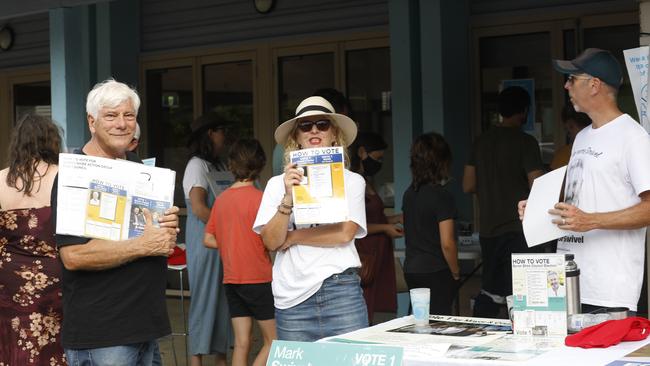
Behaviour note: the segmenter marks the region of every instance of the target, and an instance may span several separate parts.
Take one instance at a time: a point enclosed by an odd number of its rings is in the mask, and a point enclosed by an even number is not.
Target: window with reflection
[[[24,114],[35,114],[47,117],[51,117],[51,93],[50,80],[41,82],[14,84],[13,89],[14,125]]]
[[[334,57],[334,53],[317,54],[279,57],[278,62],[278,67],[279,122],[292,118],[295,114],[295,109],[302,100],[311,95],[315,91],[322,88],[334,88],[335,84]]]
[[[190,133],[190,124],[193,119],[193,108],[192,67],[181,67],[152,70],[148,70],[146,76],[147,96],[147,116],[149,157],[141,154],[141,158],[150,157],[156,157],[156,165],[176,171],[175,200],[175,205],[181,207],[185,206],[182,188],[182,180],[184,169],[189,157],[189,151],[187,144]]]
[[[584,48],[600,48],[610,51],[619,61],[623,70],[624,81],[619,90],[617,101],[620,109],[638,121],[638,113],[634,99],[632,88],[626,68],[624,57],[623,50],[635,48],[639,47],[639,24],[627,25],[602,27],[594,28],[587,28],[583,30],[583,42]]]
[[[253,128],[253,74],[251,61],[243,61],[230,63],[212,64],[203,66],[203,112],[214,111],[226,120],[237,124],[233,135],[244,137],[252,137],[254,133]]]
[[[392,128],[391,107],[391,85],[390,58],[389,47],[346,51],[346,86],[347,96],[352,107],[351,116],[359,125],[360,130],[372,131],[380,134],[389,145],[384,155],[382,168],[374,178],[373,184],[387,207],[392,207],[394,203],[394,195],[392,186],[393,178]]]
[[[480,38],[480,44],[481,120],[481,130],[484,131],[498,124],[500,120],[498,112],[497,98],[503,80],[522,79],[532,79],[534,84],[534,101],[533,128],[526,131],[536,137],[540,145],[543,160],[546,164],[550,163],[554,150],[555,123],[552,96],[552,70],[550,48],[550,34],[546,32]]]

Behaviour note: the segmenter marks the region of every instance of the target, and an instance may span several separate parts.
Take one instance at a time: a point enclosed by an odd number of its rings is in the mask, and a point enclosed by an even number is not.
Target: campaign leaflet
[[[157,227],[159,227],[159,218],[163,216],[166,210],[171,207],[171,202],[153,200],[142,197],[133,196],[131,204],[131,216],[129,226],[129,238],[140,236],[143,233],[145,225],[145,219],[144,210],[145,208],[150,212],[152,219],[152,224]]]
[[[123,215],[127,197],[126,191],[122,185],[96,180],[91,180],[88,191],[88,196],[86,208],[86,216],[84,232],[84,236],[91,237],[102,238],[112,240],[119,240],[121,236],[122,223],[124,219]]]
[[[512,316],[513,322],[513,331],[514,335],[537,336],[566,336],[567,332],[565,259],[563,254],[512,254],[513,308]]]
[[[167,169],[158,168],[123,160],[102,158],[78,154],[59,154],[57,213],[56,234],[62,234],[110,240],[122,240],[140,235],[144,227],[144,217],[142,209],[147,208],[151,212],[154,223],[172,204],[175,181],[175,171]]]
[[[344,181],[344,152],[343,147],[336,147],[313,148],[294,151],[290,153],[290,161],[303,171],[303,178],[300,184],[293,187],[293,210],[295,224],[319,224],[341,222],[348,220],[348,209]]]

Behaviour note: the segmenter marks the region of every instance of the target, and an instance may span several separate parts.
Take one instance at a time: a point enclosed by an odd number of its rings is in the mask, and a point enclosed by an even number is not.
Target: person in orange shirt
[[[554,154],[550,167],[551,171],[568,164],[574,139],[581,130],[591,124],[591,119],[584,113],[575,111],[572,105],[566,105],[562,112],[562,118],[567,135],[567,144],[557,149]]]
[[[224,271],[223,281],[235,336],[235,343],[232,361],[232,366],[246,366],[251,343],[252,319],[257,320],[263,337],[263,346],[252,364],[255,366],[265,365],[272,341],[277,338],[276,332],[274,300],[271,287],[272,275],[272,262],[260,236],[252,230],[253,224],[262,199],[262,192],[255,188],[254,184],[266,162],[266,156],[259,142],[254,139],[242,139],[233,144],[228,157],[228,165],[236,180],[234,184],[218,196],[211,210],[210,216],[205,228],[204,243],[206,247],[220,250]]]

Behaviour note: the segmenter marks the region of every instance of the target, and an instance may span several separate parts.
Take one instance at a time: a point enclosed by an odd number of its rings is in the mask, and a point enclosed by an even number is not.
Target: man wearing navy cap
[[[600,307],[627,307],[632,311],[636,311],[642,284],[644,270],[645,228],[650,222],[650,135],[633,119],[619,110],[616,99],[623,77],[620,64],[609,51],[590,48],[573,60],[554,60],[553,64],[556,70],[569,76],[564,86],[576,111],[587,113],[592,121],[592,125],[585,128],[576,136],[567,170],[564,191],[564,202],[558,203],[548,212],[558,217],[552,221],[562,229],[572,231],[568,235],[558,240],[558,253],[573,253],[581,268],[581,300],[584,313]],[[526,202],[520,202],[521,215]]]

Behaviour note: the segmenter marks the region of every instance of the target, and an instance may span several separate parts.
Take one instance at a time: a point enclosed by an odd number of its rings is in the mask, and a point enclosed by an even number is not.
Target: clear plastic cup
[[[430,288],[414,288],[410,290],[410,295],[413,314],[415,321],[415,326],[425,326],[429,324],[430,296]]]

